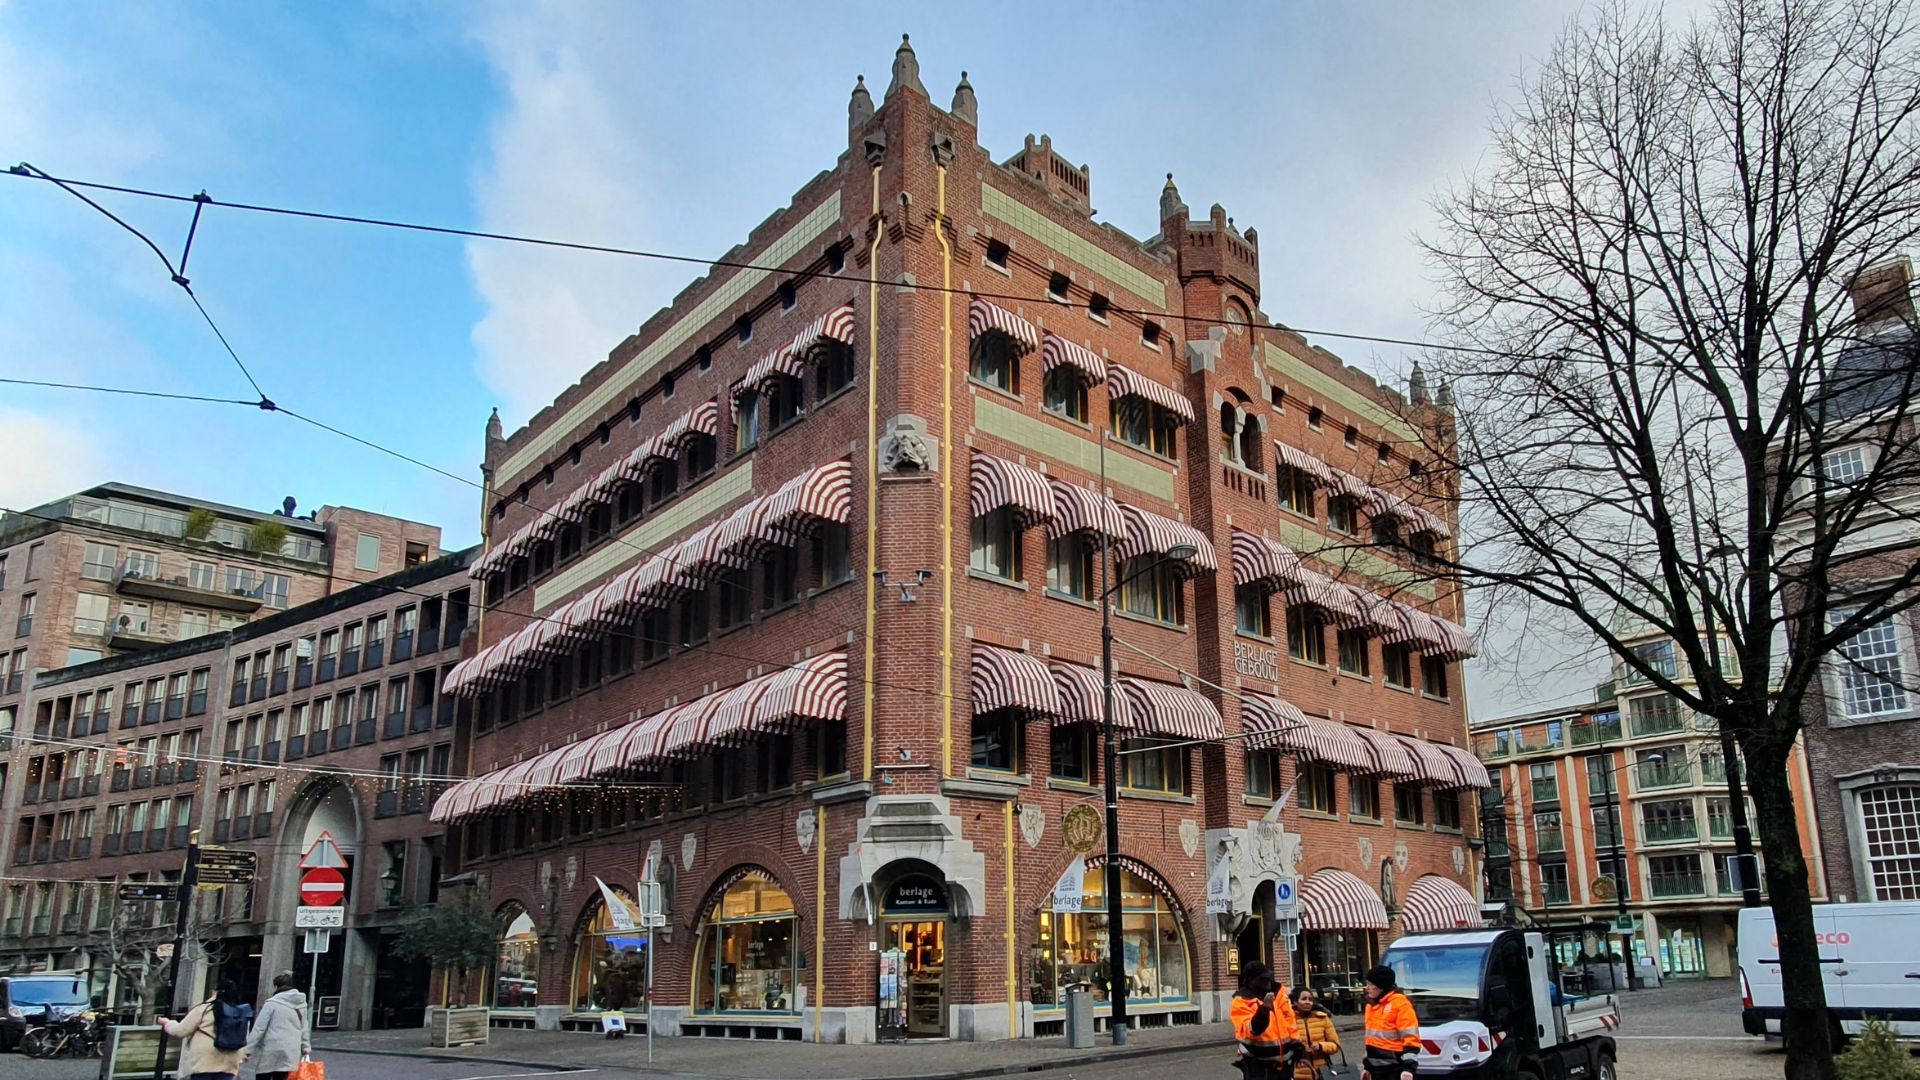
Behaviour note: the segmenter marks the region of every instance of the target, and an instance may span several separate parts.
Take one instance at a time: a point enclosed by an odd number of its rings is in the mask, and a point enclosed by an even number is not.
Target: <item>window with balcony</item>
[[[1691,770],[1684,747],[1676,745],[1667,747],[1639,751],[1636,759],[1637,787],[1647,789],[1684,786],[1692,782]]]
[[[1529,779],[1532,798],[1535,803],[1559,802],[1557,762],[1548,762],[1537,762],[1529,765]]]
[[[125,577],[152,580],[159,578],[158,556],[155,552],[134,550],[130,550],[127,554],[124,566]]]
[[[190,587],[205,592],[216,591],[219,577],[218,568],[216,564],[190,559],[188,566],[188,583]]]
[[[1706,800],[1706,811],[1709,838],[1716,841],[1730,839],[1733,834],[1733,825],[1730,800],[1725,797],[1711,797]]]
[[[1620,808],[1615,805],[1590,807],[1594,844],[1597,851],[1604,852],[1622,843],[1619,827],[1620,815]]]
[[[1657,675],[1669,678],[1677,677],[1678,670],[1677,654],[1674,643],[1668,639],[1635,646],[1632,651],[1638,661]],[[1623,672],[1622,681],[1630,684],[1648,681],[1639,668],[1628,665]]]
[[[1576,746],[1596,745],[1621,739],[1621,719],[1618,710],[1608,710],[1574,722],[1570,730],[1572,744]]]
[[[289,605],[289,599],[291,580],[289,576],[275,573],[264,573],[261,578],[260,590],[263,602],[267,607],[278,610],[285,610]]]
[[[1537,844],[1536,851],[1543,853],[1565,851],[1565,846],[1562,815],[1557,812],[1534,814],[1534,824]]]
[[[1676,700],[1668,695],[1632,699],[1628,702],[1627,709],[1630,730],[1635,738],[1675,732],[1684,728],[1686,712]]]
[[[1698,830],[1693,799],[1685,799],[1643,803],[1640,808],[1642,843],[1655,844],[1698,840]]]
[[[1650,896],[1655,899],[1704,896],[1705,890],[1699,854],[1688,854],[1651,856],[1646,859]]]
[[[1716,892],[1723,896],[1738,896],[1742,890],[1733,882],[1736,875],[1738,860],[1737,853],[1713,853],[1711,857],[1714,865]],[[1760,856],[1756,852],[1755,859],[1759,879],[1757,883],[1764,900],[1766,893],[1764,867],[1760,865]]]

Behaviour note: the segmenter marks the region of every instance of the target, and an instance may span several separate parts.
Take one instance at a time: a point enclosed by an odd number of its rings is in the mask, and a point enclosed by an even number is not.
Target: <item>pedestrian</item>
[[[1303,986],[1295,991],[1293,1009],[1299,1029],[1299,1034],[1307,1049],[1307,1056],[1295,1067],[1294,1080],[1319,1080],[1331,1065],[1333,1055],[1341,1052],[1341,1046],[1336,1029],[1329,1013],[1319,1005],[1312,990]]]
[[[248,1041],[247,1052],[255,1067],[257,1080],[284,1080],[303,1062],[309,1059],[311,1052],[306,995],[296,987],[296,977],[292,971],[284,971],[274,976],[272,984],[275,991],[262,1008]]]
[[[236,1017],[251,1018],[251,1008],[241,996],[236,984],[229,980],[222,983],[216,996],[190,1009],[178,1022],[162,1016],[160,1022],[165,1035],[181,1041],[178,1075],[182,1080],[233,1080],[246,1058],[246,1041],[243,1029],[236,1044],[230,1033]],[[228,1029],[223,1038],[222,1025]]]
[[[1415,1080],[1420,1043],[1419,1024],[1413,1005],[1397,987],[1396,975],[1392,969],[1383,965],[1372,969],[1365,978],[1365,994],[1367,1002],[1364,1013],[1365,1047],[1364,1069],[1367,1080]]]
[[[1240,1051],[1236,1062],[1246,1080],[1279,1080],[1283,1043],[1298,1040],[1297,1024],[1287,998],[1278,992],[1268,966],[1254,960],[1243,967],[1240,985],[1230,1004],[1230,1018]]]

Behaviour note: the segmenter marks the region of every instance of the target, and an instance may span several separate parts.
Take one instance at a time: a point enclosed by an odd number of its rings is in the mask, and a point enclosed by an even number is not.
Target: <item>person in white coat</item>
[[[264,1005],[255,1021],[246,1048],[248,1059],[254,1064],[257,1080],[285,1080],[311,1053],[306,994],[295,987],[295,975],[290,970],[276,975],[272,981],[275,992]]]

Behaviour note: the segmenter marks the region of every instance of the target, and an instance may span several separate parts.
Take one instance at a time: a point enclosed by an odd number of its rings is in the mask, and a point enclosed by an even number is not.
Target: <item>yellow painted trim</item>
[[[652,556],[647,553],[665,550],[664,545],[693,527],[714,520],[737,500],[753,495],[753,459],[748,459],[680,496],[665,509],[640,521],[614,541],[603,545],[534,587],[534,611],[546,611],[629,565]]]
[[[869,357],[867,448],[867,489],[866,598],[863,683],[864,720],[863,727],[863,779],[871,781],[873,773],[875,738],[875,638],[877,630],[877,561],[879,460],[878,455],[878,396],[879,374],[878,317],[879,276],[875,263],[884,231],[880,223],[880,165],[872,168],[872,188],[870,227],[874,233],[868,259],[869,295]]]
[[[816,808],[816,824],[815,843],[817,850],[815,920],[816,924],[814,965],[815,977],[815,1004],[814,1041],[818,1044],[821,1040],[823,1023],[825,958],[826,862],[826,811],[823,805]]]
[[[1009,1038],[1018,1038],[1018,1003],[1015,904],[1016,877],[1013,802],[1003,803],[1005,823],[1006,924],[1005,933],[1007,949],[1006,984],[1009,1013]]]
[[[953,250],[946,233],[947,168],[943,165],[937,169],[936,235],[943,249],[942,386],[941,544],[942,586],[940,676],[942,719],[942,776],[954,776],[953,642],[954,608],[953,509],[952,479],[957,450],[953,437],[953,391],[952,276]]]

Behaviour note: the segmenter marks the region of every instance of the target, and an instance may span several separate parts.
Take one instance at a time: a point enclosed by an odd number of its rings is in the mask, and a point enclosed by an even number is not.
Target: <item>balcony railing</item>
[[[411,713],[410,726],[410,732],[417,733],[430,730],[433,725],[433,705],[425,705],[414,708]]]
[[[407,730],[407,714],[403,712],[397,712],[386,715],[382,737],[387,739],[398,738],[405,734]]]
[[[1642,763],[1636,766],[1638,774],[1638,786],[1643,789],[1665,788],[1684,786],[1692,783],[1692,770],[1690,765],[1684,764],[1675,765],[1646,763]]]
[[[1655,875],[1650,878],[1650,896],[1656,899],[1694,897],[1704,895],[1705,891],[1703,875],[1697,872],[1692,874],[1668,875]]]
[[[414,642],[412,632],[400,632],[393,637],[391,648],[391,660],[397,663],[412,658]]]
[[[1606,742],[1617,741],[1621,738],[1621,727],[1619,721],[1615,720],[1604,724],[1576,724],[1571,727],[1571,744],[1577,747],[1595,745]]]
[[[1668,821],[1642,821],[1642,839],[1644,843],[1654,844],[1696,840],[1698,836],[1697,819],[1688,818]]]

